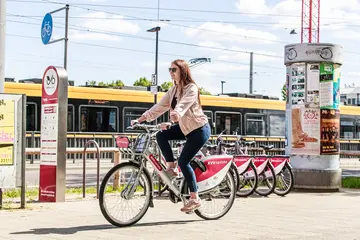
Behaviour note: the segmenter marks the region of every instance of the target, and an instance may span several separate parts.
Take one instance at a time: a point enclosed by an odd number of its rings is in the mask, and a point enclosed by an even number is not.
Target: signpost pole
[[[50,66],[45,70],[42,82],[41,118],[41,143],[40,166],[39,191],[39,202],[61,202],[65,201],[65,185],[66,163],[66,148],[67,126],[68,83],[67,71],[61,67]]]

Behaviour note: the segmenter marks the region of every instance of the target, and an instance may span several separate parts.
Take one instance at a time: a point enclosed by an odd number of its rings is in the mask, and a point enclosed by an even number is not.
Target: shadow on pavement
[[[67,235],[74,234],[78,232],[87,231],[99,230],[114,229],[119,228],[109,224],[104,224],[102,225],[94,225],[84,226],[57,228],[36,228],[28,231],[16,232],[10,233],[13,235],[23,235],[27,234],[40,235],[54,234]],[[205,220],[184,220],[180,221],[170,221],[156,222],[138,223],[128,227],[149,227],[163,225],[168,225],[185,224],[193,222],[203,221]]]

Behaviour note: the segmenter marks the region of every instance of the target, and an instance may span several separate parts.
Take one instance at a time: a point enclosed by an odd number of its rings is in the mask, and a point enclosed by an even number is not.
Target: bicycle
[[[169,199],[174,203],[181,201],[184,205],[190,196],[188,187],[185,179],[181,177],[172,179],[166,174],[165,170],[157,159],[158,151],[152,151],[157,148],[156,133],[161,130],[159,125],[148,125],[136,123],[127,129],[142,130],[137,136],[135,142],[130,146],[126,136],[117,141],[121,148],[128,148],[132,155],[131,159],[127,162],[120,163],[112,168],[105,176],[101,184],[99,192],[99,203],[101,212],[108,222],[119,227],[123,227],[132,225],[139,221],[145,214],[149,207],[154,207],[153,198],[153,188],[152,179],[146,164],[149,161],[160,177],[168,186],[169,194]],[[221,218],[230,210],[234,203],[236,192],[235,182],[231,168],[232,158],[224,156],[210,156],[201,161],[194,159],[191,161],[191,165],[194,169],[198,186],[198,194],[202,201],[203,206],[189,213],[195,212],[200,217],[206,220],[212,220]],[[114,209],[123,210],[125,209],[119,206],[122,201],[130,200],[136,200],[141,197],[146,198],[133,208],[140,211],[132,216],[125,214],[127,219],[123,220],[118,219],[119,215],[121,218],[124,214],[114,214],[110,213],[108,199],[114,201]],[[224,197],[226,204],[220,205],[224,208],[213,212],[206,212],[206,207],[203,207],[209,202],[214,203],[220,196],[227,195]],[[131,172],[123,174],[116,172],[130,167]],[[107,187],[109,180],[111,184]],[[104,196],[109,193],[109,197]],[[135,206],[132,202],[131,206]]]
[[[277,183],[273,193],[277,194],[279,196],[284,196],[288,194],[292,190],[294,183],[294,176],[291,165],[290,164],[290,159],[288,155],[275,155],[270,157],[270,161],[274,169],[276,177],[276,181]],[[269,150],[273,149],[273,145],[268,145],[270,146],[266,146]]]
[[[227,148],[234,148],[235,150],[233,156],[234,167],[237,168],[238,173],[237,190],[236,195],[240,197],[246,197],[251,195],[255,190],[257,186],[258,182],[258,175],[257,170],[252,160],[251,156],[247,155],[247,146],[253,142],[241,142],[242,138],[238,137],[234,143],[224,143],[222,136],[226,129],[219,134],[216,141],[216,145],[213,145],[212,149],[216,149],[216,154],[218,155],[227,154]],[[246,145],[246,153],[242,152],[240,146],[244,144]],[[237,130],[234,131],[237,132]]]
[[[45,22],[44,26],[42,30],[42,37],[45,37],[46,35],[49,36],[51,35],[51,27],[49,22]]]

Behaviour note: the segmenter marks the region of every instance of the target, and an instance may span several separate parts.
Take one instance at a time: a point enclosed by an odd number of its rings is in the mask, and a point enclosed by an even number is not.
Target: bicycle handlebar
[[[156,131],[161,130],[160,125],[160,124],[155,125],[143,124],[136,122],[131,126],[128,126],[127,129],[132,130],[147,130],[145,131],[150,132],[151,130]]]

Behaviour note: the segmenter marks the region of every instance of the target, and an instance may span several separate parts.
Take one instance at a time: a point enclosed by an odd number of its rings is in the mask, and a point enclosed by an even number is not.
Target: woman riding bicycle
[[[165,123],[161,124],[162,131],[157,134],[157,142],[167,162],[167,167],[166,171],[170,176],[175,177],[179,174],[176,165],[171,147],[168,140],[187,140],[185,144],[178,160],[178,164],[186,181],[187,181],[190,191],[190,199],[180,211],[187,212],[193,211],[201,206],[201,201],[198,196],[196,180],[194,171],[190,165],[190,161],[209,139],[211,132],[207,117],[203,112],[201,105],[199,88],[192,78],[189,66],[184,60],[174,60],[169,69],[171,77],[174,82],[174,86],[170,88],[161,100],[151,108],[144,113],[136,121],[141,122],[145,121],[149,122],[153,121],[170,109],[170,118],[172,122],[177,124]]]

